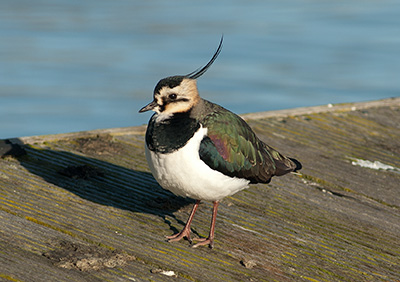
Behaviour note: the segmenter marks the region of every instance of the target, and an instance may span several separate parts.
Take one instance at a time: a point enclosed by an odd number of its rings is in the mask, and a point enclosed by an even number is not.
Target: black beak
[[[139,113],[145,112],[151,110],[153,110],[157,105],[157,103],[154,99],[153,101],[139,110]]]

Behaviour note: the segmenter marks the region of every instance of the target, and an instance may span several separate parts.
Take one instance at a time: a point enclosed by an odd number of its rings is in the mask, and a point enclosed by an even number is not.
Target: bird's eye
[[[173,93],[171,95],[170,93],[168,97],[173,100],[175,100],[177,98],[177,94]]]

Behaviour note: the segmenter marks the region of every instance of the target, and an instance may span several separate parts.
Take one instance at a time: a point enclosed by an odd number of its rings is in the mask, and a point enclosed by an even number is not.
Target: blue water
[[[138,109],[151,101],[153,88],[160,78],[177,74],[186,74],[205,64],[210,58],[217,47],[221,34],[224,34],[224,46],[220,56],[208,72],[197,81],[201,95],[237,113],[255,112],[332,103],[363,101],[400,96],[400,4],[399,0],[363,0],[331,1],[323,0],[239,1],[167,1],[99,0],[95,1],[59,0],[1,0],[0,5],[0,138],[60,133],[94,129],[140,125],[148,121],[150,114],[138,114]]]

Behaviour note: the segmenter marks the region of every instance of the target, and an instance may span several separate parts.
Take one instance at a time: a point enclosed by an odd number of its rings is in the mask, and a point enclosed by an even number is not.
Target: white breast
[[[179,196],[188,197],[198,200],[203,200],[216,201],[233,194],[247,187],[250,181],[234,177],[230,177],[210,168],[200,159],[199,152],[200,143],[207,132],[206,128],[201,127],[188,142],[185,146],[172,153],[166,154],[162,154],[151,151],[146,147],[146,156],[148,163],[153,175],[160,185],[164,188]]]

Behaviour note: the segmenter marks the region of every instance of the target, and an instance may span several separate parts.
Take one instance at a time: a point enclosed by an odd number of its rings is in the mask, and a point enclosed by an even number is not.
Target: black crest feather
[[[184,76],[192,79],[196,79],[198,78],[205,73],[208,69],[214,62],[220,53],[222,48],[223,38],[223,36],[221,36],[221,39],[218,47],[216,51],[210,61],[204,66]]]

